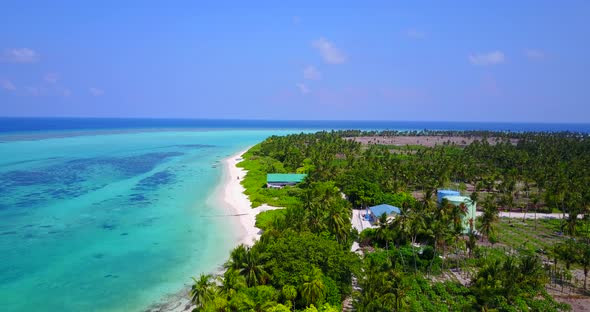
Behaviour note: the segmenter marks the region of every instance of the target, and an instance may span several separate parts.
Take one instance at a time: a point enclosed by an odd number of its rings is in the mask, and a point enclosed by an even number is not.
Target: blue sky
[[[590,24],[590,1],[298,1],[294,2],[260,1],[166,1],[155,2],[141,1],[26,1],[2,1],[0,8],[0,116],[48,116],[265,119],[327,119],[552,122],[590,122]]]

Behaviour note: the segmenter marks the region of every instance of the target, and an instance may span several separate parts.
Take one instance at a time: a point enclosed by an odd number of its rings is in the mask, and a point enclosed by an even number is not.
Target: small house
[[[295,185],[303,181],[307,175],[305,174],[286,174],[272,173],[267,175],[267,188],[281,188],[285,186],[290,186]]]
[[[368,210],[367,216],[371,219],[369,220],[375,221],[381,217],[384,213],[388,218],[392,218],[396,216],[401,214],[401,210],[397,207],[390,205],[386,204],[383,204],[379,205],[370,207],[366,210]]]

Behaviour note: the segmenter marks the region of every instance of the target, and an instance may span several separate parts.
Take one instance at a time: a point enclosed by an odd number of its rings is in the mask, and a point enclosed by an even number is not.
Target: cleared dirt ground
[[[416,145],[430,147],[437,145],[450,144],[454,144],[458,146],[466,146],[477,140],[481,141],[483,137],[474,136],[470,137],[462,136],[365,136],[363,137],[349,137],[345,139],[356,141],[366,145],[370,144],[391,145],[397,146]],[[501,140],[493,137],[486,140],[491,144],[495,144]],[[519,141],[515,139],[511,139],[511,144],[515,144]]]

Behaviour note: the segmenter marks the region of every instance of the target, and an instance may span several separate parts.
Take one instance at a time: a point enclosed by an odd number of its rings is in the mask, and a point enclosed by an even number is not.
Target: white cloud
[[[404,31],[404,35],[409,38],[414,39],[421,39],[425,37],[425,33],[416,29],[411,28]]]
[[[326,63],[333,64],[337,64],[344,63],[347,58],[339,49],[334,46],[332,42],[329,41],[324,38],[319,39],[312,42],[312,46],[318,50],[321,56]]]
[[[15,85],[9,80],[5,79],[0,79],[0,87],[5,90],[10,91],[15,91],[16,89]]]
[[[299,90],[302,94],[307,94],[311,91],[309,89],[305,84],[301,83],[297,83],[296,85]]]
[[[36,97],[69,97],[73,94],[69,88],[61,87],[57,85],[51,85],[43,84],[39,85],[28,86],[23,89],[25,95]]]
[[[39,56],[37,52],[31,49],[27,48],[14,48],[10,49],[5,49],[0,57],[0,60],[7,62],[18,63],[33,63],[39,61]]]
[[[59,75],[56,73],[48,73],[44,76],[44,80],[49,83],[56,83],[59,79]]]
[[[498,50],[486,53],[475,54],[469,55],[469,60],[472,64],[477,65],[485,66],[486,65],[495,65],[499,64],[504,63],[505,59],[504,53]]]
[[[309,65],[303,69],[303,76],[305,79],[312,80],[318,80],[322,78],[321,72],[320,72],[313,66]]]
[[[546,56],[544,52],[540,50],[532,49],[528,49],[524,52],[527,57],[532,60],[541,60],[545,59]]]
[[[88,89],[90,90],[89,91],[92,96],[96,96],[95,97],[104,95],[104,90],[98,88],[92,87]]]

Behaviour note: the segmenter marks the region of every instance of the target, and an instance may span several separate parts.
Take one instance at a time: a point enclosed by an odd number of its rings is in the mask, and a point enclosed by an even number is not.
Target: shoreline
[[[280,209],[280,207],[274,207],[266,204],[253,208],[248,196],[244,194],[245,188],[240,184],[247,172],[245,169],[237,167],[237,164],[242,161],[242,155],[248,151],[251,146],[220,161],[222,165],[222,174],[217,186],[207,200],[208,203],[219,208],[219,215],[228,218],[228,226],[232,228],[236,236],[236,240],[232,245],[230,250],[241,244],[248,246],[252,246],[255,240],[259,239],[262,233],[261,229],[255,227],[256,217],[258,213],[269,210]],[[188,295],[190,289],[190,285],[188,285],[176,293],[165,295],[160,301],[149,306],[143,311],[150,312],[182,312],[191,311],[195,308],[190,302]],[[222,266],[210,272],[206,272],[214,275],[222,275],[224,270]],[[223,262],[229,258],[229,252],[225,257]]]
[[[252,208],[252,204],[247,195],[244,194],[245,190],[241,183],[247,172],[246,170],[237,166],[238,163],[242,161],[242,156],[252,147],[250,147],[223,160],[223,179],[221,185],[221,194],[217,194],[220,203],[226,211],[227,216],[235,217],[241,227],[241,231],[237,231],[238,239],[236,246],[242,244],[248,246],[252,246],[255,240],[259,239],[262,233],[261,229],[255,227],[256,217],[259,213],[270,210],[281,209],[280,207],[275,207],[264,204],[256,208]]]

